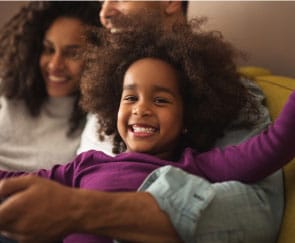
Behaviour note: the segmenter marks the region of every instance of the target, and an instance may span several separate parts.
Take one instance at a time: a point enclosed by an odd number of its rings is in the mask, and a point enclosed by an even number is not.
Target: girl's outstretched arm
[[[277,170],[290,161],[295,155],[295,148],[294,144],[295,132],[295,90],[290,96],[288,101],[280,114],[273,124],[269,126],[267,130],[259,134],[236,146],[230,146],[223,149],[216,148],[207,152],[195,156],[196,157],[198,169],[203,172],[204,176],[211,181],[217,181],[236,180],[246,182],[254,182],[263,178]]]
[[[65,164],[58,164],[54,165],[51,169],[41,169],[37,171],[33,172],[29,172],[9,171],[4,171],[0,170],[0,179],[15,177],[27,175],[36,175],[40,177],[48,179],[53,180],[62,184],[65,185],[73,187],[77,187],[80,185],[76,185],[80,182],[76,179],[75,181],[77,172],[80,168],[84,166],[85,161],[89,163],[90,159],[87,153],[86,153],[78,155],[73,161]],[[88,164],[85,163],[87,167]]]

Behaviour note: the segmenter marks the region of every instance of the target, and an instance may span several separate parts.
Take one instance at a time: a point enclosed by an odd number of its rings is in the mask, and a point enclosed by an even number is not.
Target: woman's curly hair
[[[45,2],[31,2],[23,6],[18,13],[9,20],[2,28],[0,34],[0,95],[3,95],[10,99],[19,99],[23,100],[32,116],[38,116],[42,107],[48,96],[39,65],[39,60],[42,50],[44,36],[46,31],[55,19],[62,16],[76,18],[88,26],[94,26],[101,27],[97,14],[101,6],[101,2],[79,2],[47,1]],[[79,90],[76,95],[76,99],[70,120],[69,134],[71,134],[83,124],[85,123],[85,114],[79,106],[80,92]]]
[[[234,59],[240,55],[230,44],[224,41],[220,33],[214,31],[206,32],[200,29],[203,19],[194,19],[188,24],[174,24],[172,31],[164,31],[160,28],[147,28],[143,25],[137,25],[133,31],[127,33],[110,35],[103,31],[99,33],[101,42],[96,48],[92,46],[88,54],[88,64],[81,81],[82,99],[82,105],[86,110],[97,114],[100,128],[98,134],[102,140],[105,135],[114,135],[113,144],[113,152],[118,153],[124,151],[126,147],[119,135],[116,124],[123,84],[124,75],[131,64],[140,59],[148,57],[157,58],[169,63],[179,73],[179,83],[184,106],[184,124],[188,131],[184,136],[180,147],[189,146],[204,151],[210,149],[218,138],[222,136],[225,129],[239,116],[239,112],[246,107],[247,112],[257,112],[256,104],[241,82]]]

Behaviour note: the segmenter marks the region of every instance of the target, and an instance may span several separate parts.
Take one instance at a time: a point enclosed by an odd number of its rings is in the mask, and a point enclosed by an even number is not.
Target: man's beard
[[[158,31],[162,31],[165,29],[164,22],[164,17],[159,11],[161,10],[154,10],[146,9],[140,13],[134,14],[115,16],[108,19],[112,27],[109,29],[98,27],[91,27],[87,28],[86,35],[87,40],[90,45],[89,50],[94,46],[98,47],[101,45],[112,44],[113,47],[116,48],[117,44],[123,40],[127,43],[132,42],[131,38],[142,38],[143,34],[147,39],[149,38],[148,34],[146,35],[143,33],[152,33],[151,30],[155,30],[153,34],[157,35]],[[132,37],[127,33],[132,33]]]
[[[129,32],[138,28],[144,27],[153,29],[156,26],[163,25],[164,19],[164,18],[159,11],[161,11],[153,9],[153,10],[148,9],[144,9],[141,13],[125,15],[114,16],[114,17],[108,19],[108,20],[112,27],[111,30],[110,28],[111,33],[117,34],[115,33]]]

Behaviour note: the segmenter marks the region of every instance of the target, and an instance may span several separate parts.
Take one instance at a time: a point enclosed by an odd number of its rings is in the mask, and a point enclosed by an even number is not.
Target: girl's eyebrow
[[[153,85],[153,91],[156,92],[164,92],[169,94],[173,96],[173,97],[177,97],[178,96],[174,92],[167,88],[159,85]],[[123,90],[135,90],[137,87],[137,85],[135,84],[127,84],[123,86]]]
[[[132,90],[136,89],[136,86],[138,85],[132,84],[124,84],[123,86],[123,90]]]
[[[176,97],[176,94],[170,89],[163,87],[164,86],[155,85],[154,88],[155,91],[160,92],[165,92],[170,94],[175,97]]]

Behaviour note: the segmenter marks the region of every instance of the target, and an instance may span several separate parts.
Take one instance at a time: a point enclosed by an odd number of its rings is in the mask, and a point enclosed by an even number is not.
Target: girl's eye
[[[137,97],[135,96],[134,96],[128,95],[130,96],[126,96],[122,99],[125,101],[129,102],[133,102],[137,101]]]
[[[159,104],[159,105],[169,103],[169,101],[165,98],[160,97],[156,97],[155,99],[154,97],[154,103]]]

